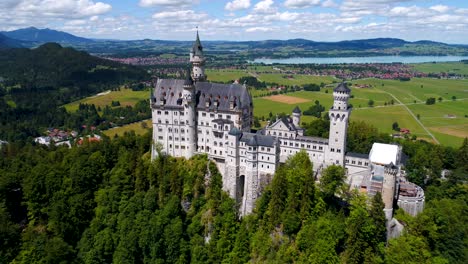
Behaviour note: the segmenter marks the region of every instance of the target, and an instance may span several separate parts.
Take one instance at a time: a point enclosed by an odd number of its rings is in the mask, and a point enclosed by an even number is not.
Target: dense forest
[[[458,149],[454,150],[416,141],[406,141],[404,149],[408,156],[408,172],[416,177],[419,171],[424,171],[423,185],[426,191],[426,206],[424,211],[416,217],[407,216],[402,210],[396,210],[396,218],[406,226],[403,235],[386,241],[385,220],[382,199],[378,194],[371,200],[356,192],[348,192],[344,184],[344,170],[337,165],[325,169],[320,185],[314,182],[311,163],[306,154],[301,152],[281,166],[259,199],[253,214],[239,219],[235,202],[222,189],[222,179],[215,165],[202,155],[196,156],[189,160],[161,155],[152,162],[150,156],[151,133],[139,137],[131,133],[111,140],[105,136],[101,142],[87,143],[81,147],[65,148],[9,144],[0,149],[0,263],[256,263],[466,263],[468,259],[467,251],[468,219],[468,140]],[[364,133],[370,133],[370,139],[378,136],[372,127],[363,127],[364,123],[351,123],[350,130],[351,143],[367,148],[368,142]],[[453,173],[442,180],[438,170],[445,168],[451,162]]]
[[[62,106],[67,103],[107,90],[114,89],[122,84],[138,82],[149,78],[147,72],[142,69],[94,57],[84,52],[77,51],[71,48],[64,48],[54,43],[49,43],[34,49],[20,49],[0,50],[0,140],[14,141],[27,139],[29,137],[37,136],[48,127],[61,127],[75,119]],[[77,127],[73,125],[70,129]]]

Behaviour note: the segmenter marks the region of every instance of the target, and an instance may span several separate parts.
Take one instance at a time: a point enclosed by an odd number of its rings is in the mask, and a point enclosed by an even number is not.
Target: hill
[[[6,36],[0,33],[0,49],[11,48],[17,48],[21,47],[21,44],[19,42],[19,41],[9,38]]]
[[[23,41],[44,43],[47,42],[70,43],[70,44],[77,43],[88,43],[93,42],[93,40],[76,36],[62,31],[59,31],[46,28],[47,29],[40,29],[32,27],[25,28],[11,31],[1,32],[1,33],[10,38]]]
[[[48,127],[60,127],[75,128],[81,122],[79,118],[73,116],[64,109],[61,105],[107,90],[114,90],[125,84],[138,82],[149,78],[148,74],[142,69],[94,57],[85,52],[76,50],[72,48],[64,48],[55,43],[47,43],[35,49],[18,49],[0,50],[0,72],[2,79],[0,83],[0,139],[9,141],[22,140],[39,135]]]

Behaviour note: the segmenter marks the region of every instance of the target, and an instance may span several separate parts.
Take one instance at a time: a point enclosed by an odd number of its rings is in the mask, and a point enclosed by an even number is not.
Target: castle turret
[[[293,122],[294,126],[299,127],[300,125],[301,111],[299,107],[297,106],[296,106],[293,111],[292,113],[293,117]]]
[[[203,48],[200,41],[198,32],[197,30],[196,40],[193,45],[190,54],[190,61],[192,64],[192,76],[193,80],[198,81],[202,81],[206,80],[204,71],[205,59],[203,53]]]
[[[193,156],[197,150],[197,132],[196,111],[196,107],[195,88],[193,80],[190,74],[190,68],[187,73],[187,77],[185,81],[183,87],[183,105],[186,119],[187,133],[187,143],[185,155],[186,158],[189,158]]]
[[[346,138],[348,123],[349,118],[351,110],[348,106],[348,102],[350,95],[351,90],[347,87],[346,83],[342,82],[334,89],[333,93],[334,101],[333,105],[329,111],[330,122],[329,143],[328,150],[326,154],[326,163],[331,164],[335,164],[339,165],[344,166],[344,158],[346,151]]]

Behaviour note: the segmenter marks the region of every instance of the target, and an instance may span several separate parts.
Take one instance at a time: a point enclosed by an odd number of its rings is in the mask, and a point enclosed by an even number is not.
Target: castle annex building
[[[319,175],[322,169],[333,164],[340,165],[347,168],[349,186],[371,195],[381,191],[384,200],[387,219],[392,218],[393,204],[396,199],[400,206],[414,214],[422,210],[424,203],[424,194],[421,188],[406,182],[401,166],[401,148],[396,145],[374,143],[370,154],[363,154],[346,152],[346,136],[351,109],[348,104],[351,91],[345,83],[340,83],[333,91],[334,102],[329,110],[330,124],[329,138],[323,138],[304,136],[304,129],[300,127],[301,111],[297,106],[292,111],[291,116],[278,119],[261,130],[252,133],[251,128],[253,120],[253,107],[252,99],[245,85],[235,84],[220,84],[207,82],[204,71],[205,59],[198,33],[190,53],[190,60],[192,67],[185,80],[175,79],[158,79],[151,95],[151,100],[154,146],[152,152],[153,159],[158,154],[155,145],[159,145],[164,153],[172,156],[189,158],[197,154],[207,154],[210,159],[215,161],[223,177],[223,187],[237,202],[242,216],[251,212],[266,183],[270,182],[279,164],[284,162],[291,156],[302,150],[306,152],[313,163],[315,172]],[[405,189],[399,197],[400,183]]]

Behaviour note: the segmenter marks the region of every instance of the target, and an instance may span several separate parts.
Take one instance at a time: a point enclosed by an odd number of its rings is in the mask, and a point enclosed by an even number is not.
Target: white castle
[[[151,99],[153,131],[153,141],[152,158],[157,156],[156,144],[162,148],[162,153],[176,157],[189,158],[197,154],[205,154],[216,163],[223,178],[223,188],[237,201],[241,215],[250,214],[254,208],[256,199],[261,195],[263,188],[272,178],[280,163],[284,163],[289,157],[304,149],[313,164],[315,175],[319,176],[322,169],[334,164],[346,167],[348,182],[352,188],[356,188],[371,195],[381,191],[385,206],[385,210],[388,220],[392,217],[394,199],[414,213],[421,211],[424,204],[424,194],[420,188],[415,193],[407,190],[402,196],[398,196],[399,184],[405,182],[404,173],[401,169],[401,148],[396,145],[374,143],[370,155],[346,152],[346,136],[351,109],[348,104],[351,91],[343,81],[333,90],[334,104],[329,110],[330,124],[329,138],[323,138],[304,136],[304,129],[300,127],[301,110],[296,106],[292,112],[292,117],[283,117],[255,132],[250,131],[253,120],[253,106],[252,99],[245,85],[235,84],[221,84],[207,82],[204,71],[205,59],[198,32],[190,54],[190,60],[192,67],[185,80],[175,79],[158,79],[155,87],[151,94]],[[404,198],[409,194],[409,199]]]

